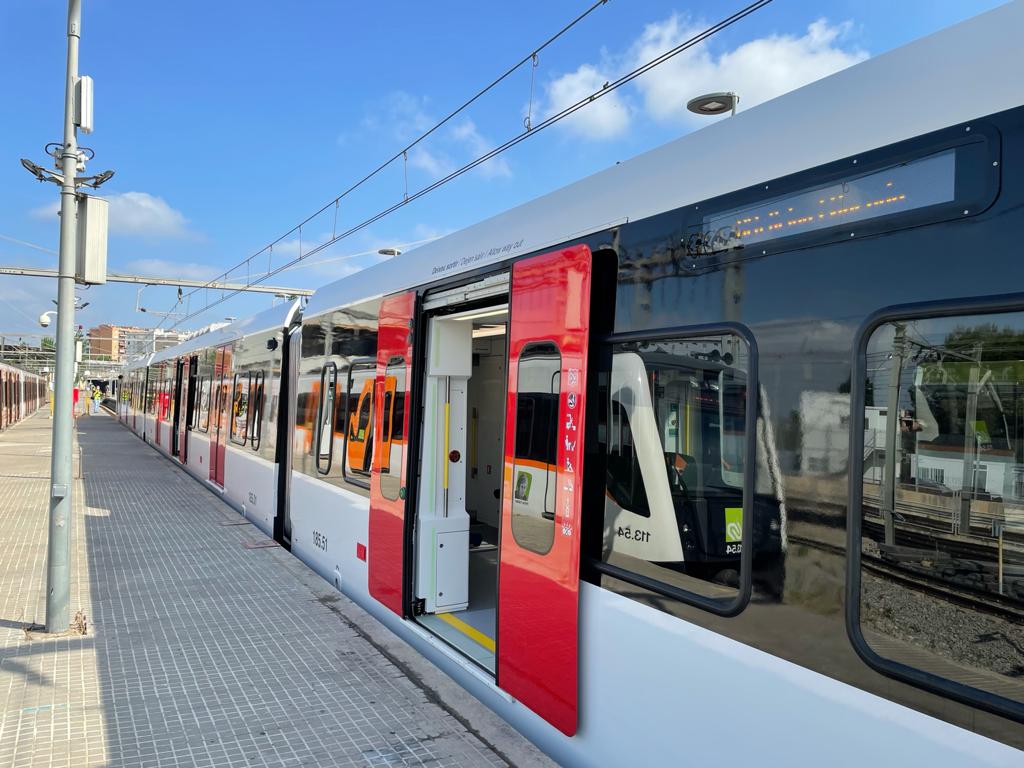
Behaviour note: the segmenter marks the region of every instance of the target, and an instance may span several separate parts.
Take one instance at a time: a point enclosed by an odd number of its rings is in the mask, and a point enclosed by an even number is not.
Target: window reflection
[[[329,472],[333,456],[334,439],[332,427],[336,392],[337,370],[335,363],[330,362],[322,370],[320,380],[320,387],[317,411],[316,450],[316,467],[319,473],[325,474]]]
[[[517,374],[516,409],[511,526],[514,538],[519,545],[538,554],[546,554],[554,543],[558,458],[559,410],[561,354],[554,342],[534,342],[524,346],[519,356]]]
[[[1020,702],[1024,700],[1024,647],[1020,626],[1024,617],[1024,313],[893,322],[880,327],[870,338],[866,359],[861,594],[862,629],[869,644],[880,656]]]
[[[603,559],[607,562],[687,590],[713,597],[735,597],[743,545],[743,499],[748,348],[740,338],[729,335],[689,340],[682,339],[616,345],[614,349],[606,434],[607,470]]]
[[[381,452],[380,475],[381,495],[390,500],[398,500],[403,491],[402,472],[406,441],[404,433],[405,421],[406,377],[406,359],[402,356],[393,356],[386,367],[383,385],[381,409],[382,423],[379,447]]]

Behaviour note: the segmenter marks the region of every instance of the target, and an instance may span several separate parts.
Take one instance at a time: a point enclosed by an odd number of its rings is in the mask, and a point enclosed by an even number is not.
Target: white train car
[[[269,535],[278,535],[275,528],[281,490],[279,420],[287,379],[281,376],[291,327],[299,313],[297,300],[198,335],[185,342],[137,360],[127,367],[119,418],[145,440],[211,488]]]
[[[34,413],[48,401],[46,382],[44,378],[11,365],[0,363],[0,430],[6,429]]]
[[[794,765],[1019,765],[1024,744],[1024,653],[1018,640],[1024,609],[1024,501],[1010,482],[999,501],[962,490],[955,505],[913,482],[919,442],[903,437],[929,406],[928,447],[977,468],[996,450],[1010,472],[1024,472],[1024,419],[1024,359],[1024,302],[1015,247],[1024,218],[1023,6],[1019,1],[844,71],[316,292],[303,312],[241,329],[213,355],[211,395],[188,400],[175,385],[144,388],[143,419],[127,408],[125,419],[164,451],[145,415],[185,402],[184,423],[213,411],[220,433],[241,435],[273,410],[236,379],[271,332],[285,354],[264,370],[280,379],[276,453],[250,472],[208,453],[225,470],[224,493],[240,509],[277,462],[277,507],[259,520],[285,546],[564,765],[695,765],[733,761]],[[838,421],[849,447],[830,447],[829,472],[800,461],[804,393],[847,394],[850,411]],[[937,390],[918,390],[921,365],[934,372],[953,360],[971,363]],[[153,383],[169,381],[159,366],[194,353],[184,348],[138,367]],[[999,381],[1000,408],[977,407],[984,381]]]

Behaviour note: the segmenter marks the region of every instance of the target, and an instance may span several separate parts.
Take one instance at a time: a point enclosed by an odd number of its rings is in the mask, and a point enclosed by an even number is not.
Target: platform
[[[23,627],[44,620],[50,420],[42,412],[0,435],[0,766],[419,766],[549,765],[547,759],[495,715],[410,650],[380,624],[279,547],[251,545],[270,541],[217,498],[106,415],[81,417],[77,424],[83,476],[76,480],[73,518],[71,613],[82,609],[89,623],[85,636],[33,640]]]

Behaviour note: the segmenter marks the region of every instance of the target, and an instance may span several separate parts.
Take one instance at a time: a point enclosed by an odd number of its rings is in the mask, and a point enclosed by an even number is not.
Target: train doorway
[[[175,374],[173,384],[173,394],[171,404],[171,422],[170,426],[171,438],[171,455],[178,458],[180,462],[184,462],[182,447],[183,442],[181,433],[182,415],[182,403],[183,385],[186,374],[186,363],[182,360],[177,360],[175,367]]]
[[[225,345],[216,349],[212,383],[214,403],[213,408],[214,417],[210,429],[209,480],[220,488],[224,487],[225,444],[229,420],[231,415],[231,398],[229,390],[229,378],[232,365],[231,345]]]
[[[418,622],[494,675],[497,685],[563,732],[572,736],[577,726],[579,565],[592,263],[588,247],[576,246],[517,261],[508,273],[426,297],[419,468],[411,557],[414,614]]]
[[[496,635],[500,525],[507,369],[507,287],[500,296],[481,306],[448,306],[428,319],[424,381],[422,450],[420,462],[420,488],[416,513],[414,589],[419,622],[491,673],[496,673]]]

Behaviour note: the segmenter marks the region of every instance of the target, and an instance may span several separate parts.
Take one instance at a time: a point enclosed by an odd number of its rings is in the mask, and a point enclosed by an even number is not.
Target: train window
[[[263,409],[264,403],[264,383],[265,379],[263,371],[256,371],[253,381],[250,410],[251,416],[249,423],[249,438],[251,449],[258,452],[261,442]]]
[[[743,552],[751,522],[743,523],[752,501],[752,446],[748,438],[755,394],[750,391],[751,352],[747,340],[732,332],[715,332],[689,338],[683,335],[626,341],[612,345],[612,366],[601,434],[606,450],[605,510],[600,559],[606,573],[651,589],[721,613],[735,613],[745,601],[743,585],[749,583],[749,566],[743,566]]]
[[[209,431],[210,421],[212,381],[212,377],[209,376],[202,379],[199,391],[200,403],[199,430],[205,433]]]
[[[341,425],[344,436],[344,459],[342,463],[342,474],[347,481],[369,490],[369,483],[363,478],[369,478],[373,448],[373,406],[376,362],[363,362],[352,365],[349,370],[344,420]]]
[[[248,426],[250,418],[249,410],[250,392],[252,373],[243,375],[234,374],[232,405],[229,426],[229,439],[239,445],[245,445],[248,437]]]
[[[382,411],[380,449],[380,484],[382,496],[390,500],[398,500],[402,492],[402,466],[404,459],[405,441],[404,437],[406,386],[406,362],[403,356],[395,356],[390,359],[385,369],[383,393],[380,406]]]
[[[316,323],[308,322],[303,325],[301,339],[301,357],[304,359],[323,356],[326,351],[327,331],[322,323]]]
[[[322,369],[320,383],[320,393],[317,412],[316,437],[314,446],[316,467],[319,473],[325,475],[329,473],[333,457],[334,442],[332,429],[336,392],[337,370],[335,363],[330,362]]]
[[[511,522],[512,533],[518,545],[539,554],[546,554],[552,547],[554,539],[557,486],[557,436],[559,432],[559,404],[561,369],[561,353],[552,341],[526,344],[518,359],[517,379]]]
[[[968,313],[959,314],[897,316],[878,324],[860,340],[853,430],[858,442],[850,472],[851,548],[847,618],[851,637],[866,661],[887,674],[1013,718],[1024,718],[1024,646],[1020,641],[1024,602],[1024,312]]]

